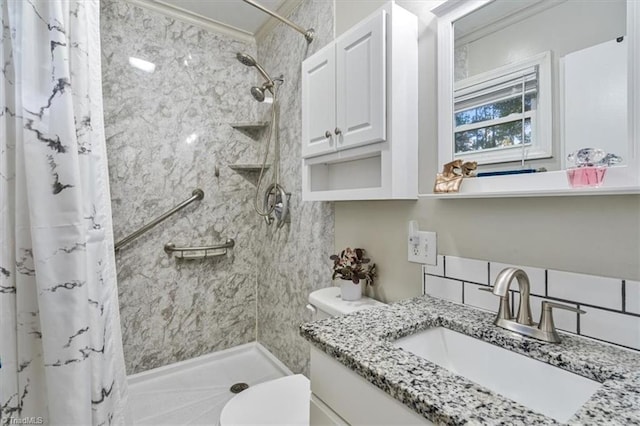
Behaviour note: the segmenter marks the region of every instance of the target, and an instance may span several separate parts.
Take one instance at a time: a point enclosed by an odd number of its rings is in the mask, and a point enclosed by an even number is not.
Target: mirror
[[[570,191],[565,173],[567,154],[589,146],[622,156],[623,162],[607,170],[608,176],[600,192],[633,192],[639,191],[637,144],[633,136],[637,131],[637,92],[631,89],[638,86],[638,54],[634,55],[633,46],[638,46],[638,6],[635,1],[615,0],[594,1],[556,0],[532,0],[448,1],[432,10],[438,17],[438,77],[439,133],[438,156],[440,166],[455,159],[478,162],[480,171],[546,171],[525,175],[473,179],[470,190],[485,193],[497,192],[524,193],[560,193]]]

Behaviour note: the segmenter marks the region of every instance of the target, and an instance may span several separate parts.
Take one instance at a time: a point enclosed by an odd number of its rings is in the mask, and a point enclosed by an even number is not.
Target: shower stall
[[[327,203],[300,203],[300,60],[332,38],[333,11],[331,2],[305,2],[290,19],[316,27],[316,39],[310,44],[288,27],[280,26],[262,41],[242,41],[198,28],[122,1],[103,0],[101,23],[105,114],[115,234],[120,239],[184,199],[193,188],[201,188],[206,195],[122,248],[117,257],[124,350],[128,373],[132,375],[131,392],[139,407],[148,395],[142,382],[147,374],[188,360],[258,342],[294,373],[308,370],[308,346],[298,335],[297,325],[308,319],[305,308],[307,296],[312,290],[330,285],[323,253],[333,252],[333,208]],[[181,262],[163,252],[164,244],[201,246],[229,238],[236,242],[224,257]],[[155,72],[146,72],[130,65],[129,56],[155,64]],[[209,383],[211,387],[219,385],[220,397],[227,398],[230,383]],[[254,382],[262,377],[233,377],[233,381]],[[238,164],[256,167],[237,171],[229,167]],[[171,370],[177,377],[193,369]],[[169,381],[164,389],[178,390]],[[288,259],[299,258],[295,267]],[[312,278],[326,276],[326,282]]]
[[[266,129],[259,128],[249,133],[235,126],[260,123],[266,113],[246,90],[256,78],[253,72],[235,60],[236,51],[248,51],[257,57],[255,44],[237,40],[198,28],[122,1],[106,0],[102,2],[101,28],[104,111],[113,208],[114,234],[119,239],[140,228],[158,215],[171,209],[195,188],[203,189],[204,198],[188,205],[119,250],[116,257],[117,263],[125,358],[128,373],[132,374],[254,341],[256,330],[256,264],[262,221],[253,210],[254,184],[227,166],[240,163],[256,163]],[[164,250],[165,244],[172,243],[177,247],[206,246],[222,242],[232,238],[235,244],[224,256],[188,261],[169,256]],[[136,58],[155,65],[152,73],[132,66],[130,58]]]
[[[240,40],[183,22],[124,1],[102,0],[101,7],[102,70],[105,123],[115,237],[122,238],[175,206],[197,187],[204,191],[205,197],[189,204],[160,224],[122,247],[116,255],[125,358],[129,375],[257,341],[295,373],[308,370],[308,346],[298,335],[297,324],[306,320],[306,297],[312,290],[330,285],[323,253],[333,252],[333,207],[328,203],[300,203],[300,62],[332,39],[333,5],[329,2],[304,2],[288,19],[315,30],[314,42],[308,43],[301,35],[282,24],[261,40]],[[163,249],[168,242],[180,247],[209,245],[234,239],[225,256],[189,261],[167,255]],[[136,69],[137,59],[152,65]],[[290,259],[307,259],[292,266]]]

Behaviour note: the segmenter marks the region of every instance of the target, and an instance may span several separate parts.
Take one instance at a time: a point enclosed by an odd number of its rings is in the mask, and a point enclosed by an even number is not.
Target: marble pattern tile
[[[255,72],[234,59],[237,51],[256,55],[256,46],[205,30],[120,1],[104,0],[102,4],[101,29],[103,65],[104,110],[110,171],[115,239],[123,237],[190,196],[192,189],[203,188],[205,196],[120,250],[117,262],[124,349],[128,374],[134,373],[252,341],[256,339],[256,234],[260,229],[260,219],[251,209],[255,186],[226,166],[234,163],[257,162],[260,142],[230,127],[229,123],[257,120],[259,110],[248,90],[256,79]],[[192,261],[176,261],[163,251],[164,244],[171,241],[179,245],[202,245],[223,242],[234,237],[236,244],[226,257]],[[155,72],[148,73],[129,66],[129,56],[155,63]]]
[[[258,340],[295,373],[308,373],[309,355],[308,343],[298,335],[297,326],[309,318],[306,308],[309,292],[331,285],[329,255],[334,251],[334,216],[333,203],[301,202],[301,62],[306,58],[333,40],[333,2],[322,0],[303,1],[290,17],[292,21],[305,28],[313,27],[316,33],[314,41],[308,45],[303,36],[286,26],[280,25],[263,40],[257,42],[258,60],[272,76],[283,74],[285,81],[279,90],[280,104],[281,166],[282,182],[286,190],[291,193],[291,223],[277,230],[262,223],[256,238],[263,242],[258,255]]]

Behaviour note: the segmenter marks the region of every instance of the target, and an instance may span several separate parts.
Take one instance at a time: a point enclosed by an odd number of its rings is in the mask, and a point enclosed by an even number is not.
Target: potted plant
[[[376,275],[376,264],[370,264],[370,259],[365,257],[365,250],[360,248],[353,249],[347,248],[341,251],[339,255],[331,255],[330,258],[333,262],[333,269],[332,280],[339,278],[341,281],[341,295],[343,300],[356,300],[361,298],[362,294],[362,282],[366,285],[373,285],[373,281]]]

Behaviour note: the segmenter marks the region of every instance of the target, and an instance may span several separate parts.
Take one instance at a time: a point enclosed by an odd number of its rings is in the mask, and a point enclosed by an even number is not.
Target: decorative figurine
[[[464,177],[474,177],[477,166],[477,162],[464,162],[459,159],[444,164],[442,173],[437,173],[434,188],[434,193],[445,193],[458,192]]]

